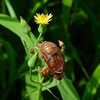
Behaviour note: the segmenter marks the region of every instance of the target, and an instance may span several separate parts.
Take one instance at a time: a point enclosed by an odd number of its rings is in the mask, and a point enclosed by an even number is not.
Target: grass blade
[[[18,19],[17,18],[16,14],[9,0],[5,0],[5,3],[7,7],[11,17],[14,18]]]
[[[82,100],[94,100],[94,98],[93,98],[96,93],[97,89],[100,85],[100,63],[95,70],[90,81],[89,81],[87,85],[84,93],[83,96]]]
[[[72,86],[72,82],[68,79],[64,80],[65,79],[61,80],[59,84],[57,86],[60,92],[63,99],[64,100],[80,100],[78,95],[73,85]]]

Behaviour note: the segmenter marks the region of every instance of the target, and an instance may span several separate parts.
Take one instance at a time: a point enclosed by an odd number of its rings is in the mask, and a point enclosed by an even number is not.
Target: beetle
[[[48,76],[49,73],[54,76],[54,78],[58,80],[62,79],[64,71],[64,58],[61,51],[60,50],[60,49],[55,43],[47,41],[42,42],[39,46],[40,50],[40,52],[42,56],[46,62],[46,65],[47,63],[48,67],[42,69],[41,72],[44,76]]]

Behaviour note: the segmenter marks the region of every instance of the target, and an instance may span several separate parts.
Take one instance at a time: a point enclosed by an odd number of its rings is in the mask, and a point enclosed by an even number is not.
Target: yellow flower
[[[35,20],[36,23],[39,24],[48,24],[48,22],[49,22],[53,19],[51,19],[53,15],[50,13],[51,14],[46,14],[46,15],[42,13],[43,14],[36,14],[36,16],[34,16]]]

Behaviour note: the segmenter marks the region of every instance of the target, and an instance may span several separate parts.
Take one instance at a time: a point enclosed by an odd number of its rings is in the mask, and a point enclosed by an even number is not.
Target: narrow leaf
[[[11,31],[13,32],[20,37],[24,35],[25,34],[25,30],[23,29],[25,29],[21,23],[17,20],[6,15],[2,14],[0,14],[0,25],[4,26],[5,27]],[[27,31],[28,31],[28,30],[27,29]]]
[[[58,85],[57,85],[63,99],[64,100],[80,100],[76,90],[75,89],[72,83],[69,79],[64,80],[63,78]]]
[[[32,33],[30,28],[26,22],[24,20],[23,22],[23,18],[20,23],[18,20],[17,20],[6,15],[0,14],[0,25],[1,25],[8,29],[14,33],[19,37],[20,37],[21,40],[25,48],[27,54],[29,52],[28,49],[29,51],[31,47],[32,49],[35,39],[35,37],[31,37],[34,35],[31,35]]]
[[[16,14],[9,0],[5,0],[5,3],[11,16],[13,18],[17,18]]]
[[[94,98],[93,98],[96,93],[97,89],[100,85],[100,63],[95,70],[90,81],[89,81],[87,85],[82,99],[85,100],[94,100]]]

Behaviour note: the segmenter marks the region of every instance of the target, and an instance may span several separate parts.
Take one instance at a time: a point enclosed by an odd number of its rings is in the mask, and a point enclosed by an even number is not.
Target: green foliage
[[[65,0],[50,0],[41,0],[43,1],[35,0],[24,0],[20,1],[14,0],[1,0],[0,3],[0,100],[8,100],[9,98],[26,100],[48,100],[56,99],[67,100],[99,100],[100,98],[100,90],[99,92],[100,86],[100,41],[99,36],[100,38],[99,32],[100,22],[98,21],[99,17],[99,13],[100,13],[97,1],[93,1]],[[60,80],[55,80],[51,74],[45,77],[41,74],[41,69],[48,65],[41,56],[40,50],[39,48],[39,44],[44,41],[49,41],[56,42],[61,39],[64,43],[64,49],[63,53],[65,60],[64,77]],[[47,25],[35,25],[33,16],[37,13],[42,13],[40,12],[47,13],[52,13],[53,15],[52,21]],[[20,95],[16,93],[15,89],[19,89],[18,92],[22,96],[18,98],[14,97],[15,93],[18,97]],[[16,86],[17,82],[21,82],[21,84]],[[57,91],[53,90],[57,86]],[[49,92],[51,95],[47,96]],[[20,57],[23,56],[23,59]],[[46,92],[46,97],[45,94],[45,90]]]
[[[16,70],[17,72],[16,65],[17,67],[16,60],[16,54],[10,43],[8,41],[1,38],[0,39],[0,84],[1,88],[0,91],[4,91],[5,92],[5,96],[1,94],[0,93],[0,97],[3,99],[1,100],[6,99],[7,99],[8,94],[10,91],[11,88],[12,90],[12,85],[16,84],[15,83],[16,77],[17,79],[16,74]],[[7,78],[6,76],[7,74]]]
[[[17,18],[13,8],[9,1],[10,0],[5,0],[5,3],[7,7],[12,18]]]
[[[66,100],[66,98],[69,100],[80,100],[78,95],[75,89],[72,84],[72,82],[68,79],[63,79],[63,81],[62,79],[58,85],[58,89],[60,90],[63,100]]]
[[[100,64],[96,67],[95,71],[94,71],[92,76],[86,87],[83,97],[83,100],[90,100],[88,99],[93,100],[94,100],[94,96],[96,93],[96,92],[100,85]],[[100,99],[100,98],[97,97],[96,99]]]

